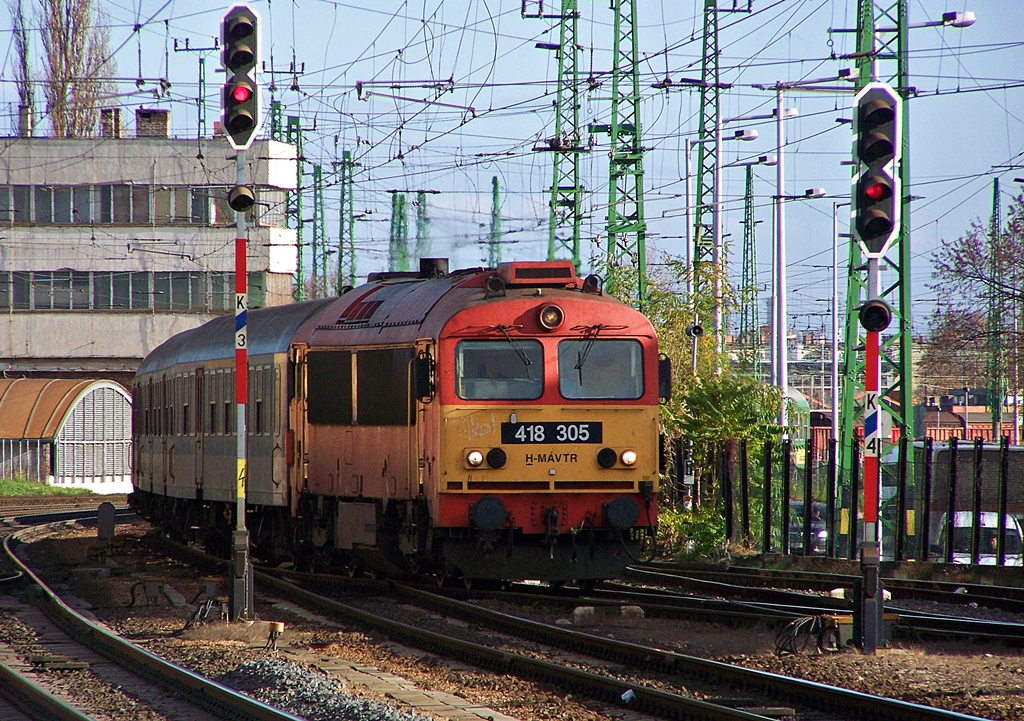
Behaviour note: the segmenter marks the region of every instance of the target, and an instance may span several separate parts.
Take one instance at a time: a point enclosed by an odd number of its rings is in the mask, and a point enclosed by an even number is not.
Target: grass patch
[[[29,481],[22,479],[0,479],[0,496],[38,496],[61,495],[75,495],[92,494],[92,491],[85,489],[73,489],[50,486],[40,482]]]

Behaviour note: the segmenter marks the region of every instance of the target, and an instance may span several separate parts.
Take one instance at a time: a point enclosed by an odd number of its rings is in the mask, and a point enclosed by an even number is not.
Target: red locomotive
[[[417,273],[374,273],[365,284],[338,297],[249,312],[249,364],[247,516],[255,557],[294,560],[323,567],[362,566],[388,574],[422,573],[478,579],[592,580],[617,576],[639,553],[645,535],[654,536],[659,468],[658,419],[659,391],[668,392],[667,362],[659,362],[656,335],[649,321],[634,309],[604,294],[598,276],[579,279],[569,261],[504,263],[497,268],[447,272],[447,261],[428,259]],[[171,338],[145,358],[134,383],[135,470],[133,506],[174,533],[226,550],[233,526],[236,452],[233,394],[233,318],[226,316]]]

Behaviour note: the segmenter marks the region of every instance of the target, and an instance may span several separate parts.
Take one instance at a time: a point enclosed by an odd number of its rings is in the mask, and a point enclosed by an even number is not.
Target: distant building
[[[100,137],[83,139],[0,138],[0,311],[6,316],[0,336],[0,374],[10,377],[104,377],[127,383],[145,355],[170,336],[234,309],[235,214],[226,205],[226,191],[237,182],[234,154],[225,139],[170,139],[168,111],[139,109],[136,113],[136,137],[122,138],[119,110],[103,111]],[[263,139],[247,153],[248,177],[258,199],[247,220],[250,308],[290,302],[297,261],[296,230],[285,228],[286,192],[296,188],[295,146]]]

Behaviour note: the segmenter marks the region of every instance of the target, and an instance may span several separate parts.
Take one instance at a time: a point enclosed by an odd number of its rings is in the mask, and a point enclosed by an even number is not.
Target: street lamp
[[[838,352],[839,314],[838,307],[839,291],[838,284],[839,256],[838,252],[839,242],[838,208],[850,206],[850,202],[842,203],[833,201],[833,236],[832,259],[832,287],[831,310],[832,337],[831,342],[831,434],[833,440],[839,439],[839,391]],[[838,463],[838,454],[833,456],[833,463]],[[846,233],[846,237],[853,237]]]
[[[761,220],[754,220],[754,198],[754,167],[759,165],[772,166],[778,162],[778,157],[771,155],[763,155],[754,160],[728,163],[722,168],[744,168],[746,172],[746,180],[744,184],[743,202],[744,213],[749,213],[751,217],[744,216],[743,225],[749,225],[743,232],[743,244],[741,254],[741,293],[743,308],[739,325],[739,354],[750,363],[753,371],[760,377],[760,362],[755,363],[754,354],[760,355],[759,343],[752,340],[753,335],[759,333],[757,325],[752,323],[757,312],[749,314],[748,306],[752,303],[756,306],[758,301],[757,282],[757,268],[754,260],[756,253],[745,244],[749,237],[756,247],[754,228]],[[753,254],[748,257],[749,249]],[[746,353],[746,348],[752,352]],[[750,278],[747,271],[751,271]],[[746,343],[750,343],[749,349]]]
[[[943,13],[940,20],[929,21],[918,23],[907,24],[907,29],[917,29],[931,27],[951,27],[960,29],[972,26],[976,21],[975,13],[971,11],[951,11]],[[854,33],[858,31],[854,28],[829,28],[828,33]],[[875,27],[875,32],[895,33],[899,29],[895,27]]]
[[[694,146],[714,142],[718,148],[722,140],[738,140],[748,142],[758,139],[757,129],[739,129],[727,138],[722,138],[720,132],[714,137],[695,140],[684,138],[685,206],[687,252],[686,257],[687,265],[690,269],[687,281],[687,298],[693,298],[693,268],[695,255],[693,245],[694,221],[693,217],[691,151]],[[721,165],[716,152],[716,162],[714,172],[714,196],[713,209],[714,219],[713,224],[714,262],[718,261],[721,232],[719,223],[720,215],[720,177]]]
[[[789,195],[779,194],[774,196],[777,218],[775,260],[774,338],[773,359],[775,366],[773,377],[780,390],[781,396],[779,415],[779,425],[784,429],[788,424],[786,402],[788,387],[788,349],[787,342],[788,330],[786,297],[787,293],[786,272],[786,250],[783,207],[786,201],[814,199],[825,197],[824,188],[810,188],[800,195]],[[779,183],[781,186],[781,156],[777,165],[779,169]]]

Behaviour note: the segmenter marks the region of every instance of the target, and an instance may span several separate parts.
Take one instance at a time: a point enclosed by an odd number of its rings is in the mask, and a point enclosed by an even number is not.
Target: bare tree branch
[[[113,60],[106,60],[109,41],[105,11],[91,0],[39,0],[38,18],[42,33],[44,52],[44,88],[52,134],[56,137],[84,137],[93,133],[97,124],[99,99],[112,90],[112,83],[102,78],[114,76]]]
[[[11,16],[17,62],[15,69],[15,81],[19,97],[19,102],[21,106],[33,107],[35,100],[31,74],[31,67],[28,36],[22,0],[8,0],[7,4]]]

